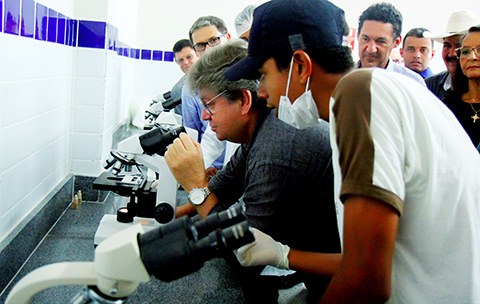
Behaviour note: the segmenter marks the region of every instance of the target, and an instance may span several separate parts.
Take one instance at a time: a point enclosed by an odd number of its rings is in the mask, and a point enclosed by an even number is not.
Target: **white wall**
[[[139,47],[136,40],[137,39],[138,17],[138,0],[109,0],[108,11],[108,15],[107,19],[109,23],[110,23],[119,29],[119,40],[130,45],[135,47]]]
[[[214,15],[221,18],[225,21],[232,36],[237,37],[233,23],[235,16],[246,6],[250,4],[261,4],[267,1],[259,0],[245,0],[229,1],[227,6],[223,0],[183,1],[169,2],[154,0],[141,0],[138,6],[138,26],[137,45],[142,48],[151,48],[170,49],[176,41],[182,38],[188,38],[188,29],[199,16],[208,15]],[[404,20],[403,27],[403,34],[413,27],[425,27],[433,31],[444,31],[449,14],[456,9],[470,9],[480,14],[480,4],[473,0],[422,1],[412,0],[388,0],[402,12]],[[381,1],[363,0],[331,0],[346,12],[346,19],[350,26],[356,28],[358,24],[358,17],[370,4]],[[445,68],[439,51],[431,64],[437,72]],[[441,45],[436,42],[435,48],[441,51]]]
[[[139,47],[150,48],[171,49],[176,41],[183,38],[188,38],[188,32],[191,26],[198,17],[208,15],[214,15],[224,20],[230,33],[237,38],[233,21],[237,14],[245,7],[250,4],[260,4],[267,1],[261,0],[251,0],[247,1],[243,0],[231,1],[227,2],[218,0],[186,1],[172,1],[168,2],[155,0],[143,0],[139,2],[138,21],[138,43]]]
[[[0,241],[54,189],[70,172],[68,155],[70,139],[69,133],[70,129],[72,76],[71,71],[73,54],[71,48],[54,44],[40,43],[32,39],[20,39],[16,36],[1,34],[0,39],[0,64],[1,68],[0,79],[0,146],[1,153],[0,162]]]
[[[117,104],[117,108],[111,107],[113,101],[106,96],[115,96],[114,92],[119,91],[118,87],[107,86],[110,82],[114,82],[118,75],[107,75],[107,70],[111,69],[111,65],[115,66],[119,63],[108,59],[111,52],[104,49],[82,48],[75,48],[75,58],[73,68],[71,72],[73,76],[73,83],[71,137],[70,159],[72,172],[78,175],[89,176],[97,176],[102,170],[105,160],[111,147],[113,130],[121,123],[121,118],[115,115],[121,105]],[[74,19],[98,21],[106,21],[108,14],[108,0],[103,0],[74,1]]]
[[[65,15],[72,17],[70,18],[75,18],[74,6],[75,4],[74,0],[64,0],[60,1],[54,0],[36,0],[36,2],[40,3],[47,7],[54,9],[59,12],[60,12]]]

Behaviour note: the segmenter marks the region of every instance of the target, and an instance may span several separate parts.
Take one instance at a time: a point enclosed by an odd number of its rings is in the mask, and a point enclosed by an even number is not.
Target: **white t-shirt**
[[[380,200],[398,210],[400,216],[393,263],[392,282],[392,293],[389,303],[480,303],[480,156],[454,115],[428,90],[407,77],[380,69],[358,69],[342,78],[335,90],[331,104],[330,124],[336,188],[339,200],[346,195],[362,195]]]
[[[422,86],[426,86],[426,84],[423,78],[417,73],[411,70],[406,67],[394,62],[390,59],[385,69],[388,71],[399,73],[408,77],[416,81],[422,85]]]

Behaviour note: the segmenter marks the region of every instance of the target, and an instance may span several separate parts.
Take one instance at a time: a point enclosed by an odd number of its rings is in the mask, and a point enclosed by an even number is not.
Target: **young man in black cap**
[[[278,108],[278,117],[296,126],[315,120],[314,109],[321,118],[330,121],[337,199],[343,203],[343,254],[341,258],[326,254],[297,251],[292,248],[286,256],[278,249],[284,246],[256,230],[256,242],[239,249],[236,256],[245,266],[274,263],[281,259],[289,259],[287,265],[293,269],[302,269],[324,275],[336,272],[320,303],[347,303],[384,302],[388,300],[392,303],[480,303],[480,267],[472,267],[480,264],[480,205],[478,173],[480,169],[480,156],[456,119],[444,105],[424,87],[405,76],[374,68],[360,69],[347,73],[352,65],[351,53],[342,44],[342,37],[345,33],[345,22],[342,10],[326,0],[277,0],[268,2],[256,8],[249,43],[249,56],[228,69],[226,73],[228,79],[254,78],[262,74],[260,97],[266,98],[269,105]]]
[[[333,173],[328,126],[327,122],[317,123],[309,128],[299,130],[277,119],[274,110],[267,108],[265,100],[257,98],[258,80],[227,81],[224,76],[224,71],[235,62],[247,56],[247,42],[236,40],[214,48],[202,56],[190,70],[187,79],[203,104],[202,118],[208,121],[218,139],[241,144],[228,163],[211,178],[207,178],[202,159],[202,149],[187,135],[182,133],[165,152],[165,159],[175,177],[189,195],[189,203],[176,208],[177,216],[195,211],[202,216],[207,216],[210,212],[228,208],[234,202],[241,199],[250,225],[261,230],[287,245],[299,249],[340,254],[340,240],[338,232],[335,205],[333,198]],[[325,278],[300,271],[294,273],[263,266],[249,268],[241,267],[232,254],[232,274],[238,278],[246,303],[278,303],[279,289],[286,289],[303,282],[307,288],[309,303],[317,303],[330,281],[330,277]],[[322,230],[322,235],[318,236],[316,229]],[[285,245],[280,250],[289,251]],[[313,195],[317,200],[310,200]]]

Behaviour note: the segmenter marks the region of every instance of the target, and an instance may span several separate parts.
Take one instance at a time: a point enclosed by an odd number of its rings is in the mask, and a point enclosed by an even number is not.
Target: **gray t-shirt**
[[[326,252],[340,252],[340,245],[333,194],[333,174],[328,123],[323,122],[316,126],[301,130],[292,127],[276,118],[273,111],[267,111],[257,125],[254,137],[250,143],[241,145],[224,168],[210,180],[209,187],[215,192],[223,206],[236,201],[243,195],[248,220],[251,225],[270,235],[275,239],[296,249]]]

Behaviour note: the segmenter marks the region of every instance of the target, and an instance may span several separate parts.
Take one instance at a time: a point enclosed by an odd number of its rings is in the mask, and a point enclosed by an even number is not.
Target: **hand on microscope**
[[[167,164],[178,183],[184,188],[187,193],[191,193],[192,189],[208,187],[208,179],[204,164],[202,151],[199,143],[196,142],[184,133],[181,133],[179,137],[169,146],[164,156]],[[206,217],[217,202],[216,194],[212,193],[209,193],[205,200],[200,204],[194,206],[201,217]],[[192,210],[192,205],[188,204],[185,208]],[[178,210],[181,215],[186,210]]]

